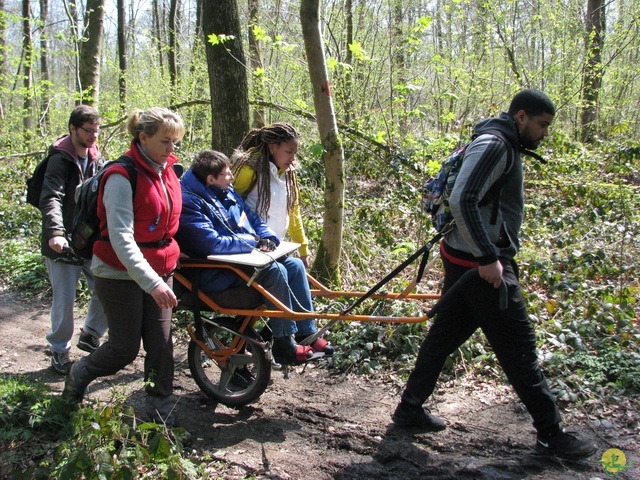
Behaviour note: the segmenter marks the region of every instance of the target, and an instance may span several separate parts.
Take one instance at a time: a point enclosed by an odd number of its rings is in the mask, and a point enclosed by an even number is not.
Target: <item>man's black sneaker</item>
[[[561,429],[558,433],[549,438],[537,438],[536,447],[536,451],[540,454],[547,455],[551,455],[566,459],[580,459],[588,457],[592,455],[596,452],[596,448],[593,444],[579,440],[576,436]]]
[[[66,376],[69,372],[73,363],[70,359],[68,352],[52,352],[51,364],[54,370],[58,373]]]
[[[99,338],[87,333],[81,328],[81,331],[78,342],[77,347],[82,350],[90,353],[96,350],[100,346],[100,342]]]
[[[424,407],[411,405],[401,402],[396,409],[392,416],[392,420],[394,424],[400,427],[404,427],[417,428],[426,431],[432,431],[432,432],[444,430],[446,426],[445,422],[439,417],[429,413],[428,409]]]

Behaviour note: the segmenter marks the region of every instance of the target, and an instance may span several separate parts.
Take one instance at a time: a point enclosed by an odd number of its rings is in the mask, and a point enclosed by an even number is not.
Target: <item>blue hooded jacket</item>
[[[190,168],[183,176],[181,180],[183,204],[179,228],[175,237],[179,244],[182,252],[193,258],[204,258],[213,254],[228,254],[249,253],[256,247],[259,239],[270,239],[278,246],[280,241],[276,234],[264,223],[256,213],[250,210],[241,197],[231,187],[225,191],[217,187],[204,185],[195,175]],[[201,278],[201,286],[204,291],[217,292],[231,287],[239,278],[234,272],[224,269],[206,269]]]

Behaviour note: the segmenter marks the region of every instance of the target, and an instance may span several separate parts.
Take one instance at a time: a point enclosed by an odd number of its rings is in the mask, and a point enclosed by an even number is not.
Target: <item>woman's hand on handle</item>
[[[172,308],[177,306],[177,298],[174,293],[172,289],[164,282],[163,282],[151,292],[151,295],[154,299],[159,307],[163,309],[166,308]]]

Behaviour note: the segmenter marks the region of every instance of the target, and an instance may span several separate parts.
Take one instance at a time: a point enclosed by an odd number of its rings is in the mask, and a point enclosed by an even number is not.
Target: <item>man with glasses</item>
[[[43,218],[41,245],[52,289],[51,330],[46,336],[52,353],[51,365],[56,372],[66,375],[72,366],[69,355],[74,328],[73,312],[79,275],[84,274],[91,293],[91,298],[77,347],[90,353],[100,345],[100,339],[107,330],[107,323],[103,308],[93,290],[93,277],[89,269],[90,262],[78,258],[69,253],[69,239],[74,213],[76,187],[87,178],[93,177],[104,161],[95,143],[100,131],[101,118],[96,109],[85,105],[79,105],[72,111],[68,123],[69,133],[57,139],[49,149],[50,154],[43,183],[39,206]]]

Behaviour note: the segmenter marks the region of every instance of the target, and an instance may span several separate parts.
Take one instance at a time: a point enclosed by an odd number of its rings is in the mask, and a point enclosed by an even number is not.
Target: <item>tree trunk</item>
[[[179,0],[171,0],[170,4],[169,19],[169,38],[168,61],[171,89],[171,103],[175,100],[177,85],[177,78],[178,74],[177,69],[177,34],[176,36],[177,28],[177,17],[179,5]]]
[[[403,4],[403,0],[395,0],[392,6],[390,35],[391,39],[390,46],[391,50],[390,55],[391,59],[390,66],[391,70],[390,75],[390,92],[392,117],[397,124],[400,135],[403,139],[408,133],[408,127],[406,111],[408,91],[400,93],[394,90],[394,85],[406,83],[406,66],[403,40],[404,42],[403,25],[404,19]],[[394,108],[394,104],[400,107],[398,112]],[[392,137],[390,134],[390,141]]]
[[[305,49],[313,92],[318,129],[325,152],[323,156],[326,182],[324,196],[324,209],[322,237],[312,269],[320,280],[335,285],[340,285],[340,275],[339,266],[342,242],[344,198],[344,157],[342,144],[338,131],[331,95],[319,18],[319,0],[302,0],[300,13]]]
[[[583,99],[581,120],[582,142],[590,143],[594,141],[597,130],[596,126],[598,98],[603,76],[602,53],[604,45],[605,19],[605,5],[604,0],[587,0],[586,25],[586,60],[583,73],[582,94]]]
[[[255,35],[254,27],[258,25],[259,9],[259,0],[249,0],[249,48],[251,69],[253,74],[253,89],[254,101],[259,102],[264,101],[264,86],[263,81],[264,77],[263,68],[259,43]],[[262,128],[266,123],[264,108],[258,103],[253,110],[253,117],[252,128]]]
[[[126,38],[125,0],[117,0],[117,32],[118,54],[118,63],[119,73],[118,80],[119,94],[120,110],[122,114],[126,109],[126,81],[127,61]]]
[[[0,51],[4,52],[6,48],[6,42],[5,37],[6,27],[5,0],[0,0]],[[6,66],[6,55],[0,55],[0,81],[4,81],[4,77]],[[2,102],[4,98],[0,97],[0,119],[4,119],[4,107]],[[0,122],[0,134],[2,134],[3,130],[2,126],[5,122]]]
[[[344,122],[349,125],[353,118],[352,113],[354,109],[353,98],[353,71],[349,69],[344,69],[341,73],[338,79],[341,85],[341,95],[339,100],[343,106],[342,110],[344,117]],[[346,0],[345,5],[346,39],[346,44],[345,63],[348,65],[353,65],[353,55],[350,46],[354,41],[353,0]]]
[[[97,105],[99,100],[100,72],[100,64],[103,33],[104,13],[104,0],[87,0],[86,5],[86,10],[84,22],[85,27],[84,31],[83,40],[80,50],[80,69],[79,74],[82,87],[82,97],[83,103],[90,105]]]
[[[32,84],[33,84],[32,71],[32,57],[33,53],[32,48],[31,23],[30,14],[30,4],[29,0],[22,0],[23,40],[23,54],[24,58],[23,67],[23,85],[24,89],[23,112],[23,124],[25,144],[29,145],[33,137],[34,119],[34,102]]]
[[[212,147],[228,155],[237,147],[249,129],[249,113],[248,88],[239,17],[236,0],[220,0],[216,2],[203,1],[203,25],[211,99],[212,119]],[[218,38],[222,36],[234,36],[225,41],[212,44],[209,37]]]
[[[47,25],[48,19],[48,0],[40,0],[40,17],[41,25],[40,48],[40,63],[41,73],[42,91],[41,112],[40,121],[42,126],[46,127],[48,123],[48,115],[50,100],[50,87],[49,64],[48,39],[48,29]]]
[[[195,33],[197,37],[201,38],[203,31],[202,5],[204,0],[197,0],[196,5],[196,29]]]
[[[153,10],[152,14],[153,16],[152,26],[153,36],[153,40],[156,46],[158,54],[158,59],[159,69],[161,77],[165,76],[164,75],[164,65],[162,48],[162,44],[163,32],[161,20],[163,17],[160,13],[160,9],[158,0],[153,0],[152,8]]]
[[[69,1],[64,3],[67,8],[65,9],[70,23],[70,37],[73,43],[75,56],[74,54],[75,62],[74,80],[78,93],[82,92],[82,85],[80,75],[80,36],[78,14],[76,0],[67,0]]]

